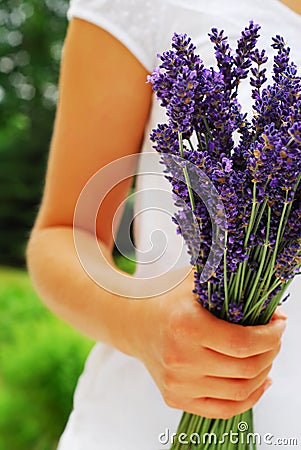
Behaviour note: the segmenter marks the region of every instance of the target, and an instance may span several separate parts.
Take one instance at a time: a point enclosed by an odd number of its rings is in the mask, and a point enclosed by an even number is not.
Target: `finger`
[[[198,389],[194,388],[194,394],[190,396],[195,398],[204,396],[204,392],[207,397],[224,400],[243,401],[247,400],[249,396],[259,388],[267,378],[272,366],[270,366],[262,371],[257,377],[250,379],[232,379],[213,377],[207,377],[203,382],[202,387]],[[192,386],[196,387],[197,383]]]
[[[219,399],[240,401],[248,398],[250,394],[260,387],[267,377],[271,369],[272,365],[270,365],[255,377],[250,379],[231,378],[211,377],[206,376],[202,377],[198,376],[191,377],[184,380],[177,375],[169,376],[168,381],[170,382],[168,387],[171,391],[178,392],[181,397],[194,398],[209,397]]]
[[[227,378],[234,378],[249,379],[254,378],[262,372],[266,368],[271,365],[281,349],[281,344],[280,341],[275,348],[265,353],[245,358],[237,358],[219,353],[213,350],[206,348],[202,348],[192,352],[188,356],[187,352],[182,351],[181,361],[179,357],[174,363],[173,369],[178,376],[183,380],[188,375],[195,377],[203,376]]]
[[[202,322],[203,327],[200,332],[203,346],[220,353],[238,358],[244,358],[264,353],[273,349],[278,345],[286,325],[286,320],[272,320],[268,325],[248,326],[243,326],[227,322],[216,317],[204,308],[201,315],[206,315],[206,320]]]
[[[272,383],[269,377],[262,385],[249,396],[246,400],[242,401],[223,400],[211,398],[205,398],[195,399],[189,402],[184,408],[185,411],[198,415],[209,418],[213,419],[217,418],[224,419],[228,419],[234,416],[244,412],[248,410],[254,406],[258,401],[265,391]]]
[[[257,355],[245,358],[236,358],[221,354],[209,349],[203,349],[201,353],[200,363],[200,367],[202,367],[202,373],[205,373],[207,376],[229,378],[237,378],[248,379],[256,377],[259,374],[265,369],[270,366],[278,354],[281,348],[280,342],[273,350]],[[193,372],[195,371],[195,367],[193,367]]]

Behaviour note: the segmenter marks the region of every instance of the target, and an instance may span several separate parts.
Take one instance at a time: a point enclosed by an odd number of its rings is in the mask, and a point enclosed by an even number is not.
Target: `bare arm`
[[[112,302],[112,295],[104,291],[100,293],[100,289],[84,272],[78,260],[73,243],[72,228],[74,209],[79,195],[85,184],[95,172],[113,160],[128,154],[139,152],[151,101],[151,88],[146,82],[146,71],[121,43],[99,28],[85,21],[74,19],[70,24],[65,42],[60,79],[60,96],[51,145],[44,195],[38,216],[28,245],[27,254],[28,267],[38,291],[45,302],[52,310],[86,334],[94,339],[112,343],[119,348],[124,346],[113,336],[121,334],[123,319],[131,305],[123,299],[116,298]],[[104,252],[109,260],[113,242],[111,223],[116,209],[126,196],[132,180],[128,179],[113,190],[105,200],[97,218],[97,235]],[[87,241],[92,241],[89,231],[89,224],[82,223],[82,228],[87,230],[86,237]]]

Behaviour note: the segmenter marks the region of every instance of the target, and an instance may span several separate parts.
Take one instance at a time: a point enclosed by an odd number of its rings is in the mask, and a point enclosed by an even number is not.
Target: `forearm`
[[[258,400],[268,385],[266,379],[272,363],[280,348],[280,339],[285,326],[284,320],[273,320],[269,325],[245,327],[220,320],[199,305],[192,295],[193,278],[192,274],[168,293],[142,300],[122,297],[105,290],[88,276],[79,261],[74,243],[72,228],[42,228],[33,232],[28,247],[28,267],[37,290],[49,308],[82,332],[95,340],[104,342],[142,361],[158,386],[167,404],[206,417],[228,418],[252,407]],[[112,266],[105,260],[110,258],[110,252],[100,243],[101,248],[106,257],[95,258],[95,241],[92,235],[80,231],[86,255],[90,256],[89,273],[102,271],[103,279],[112,274]],[[115,282],[127,292],[130,287],[125,284],[121,286],[121,278],[117,274]],[[130,286],[136,280],[128,277]],[[142,293],[147,295],[147,286]]]
[[[27,249],[27,261],[29,273],[37,291],[44,302],[52,311],[84,334],[95,340],[104,342],[117,348],[126,353],[131,353],[130,344],[130,331],[135,325],[136,316],[135,311],[139,305],[138,300],[125,298],[114,294],[104,289],[91,279],[82,267],[77,255],[73,237],[73,231],[71,227],[53,227],[33,231]],[[109,250],[104,245],[99,244],[105,257],[99,252],[97,262],[93,260],[93,251],[89,250],[95,247],[95,241],[89,233],[82,232],[82,236],[85,241],[86,249],[91,266],[95,265],[95,270],[99,271],[105,279],[113,264]],[[120,280],[116,273],[116,280]]]

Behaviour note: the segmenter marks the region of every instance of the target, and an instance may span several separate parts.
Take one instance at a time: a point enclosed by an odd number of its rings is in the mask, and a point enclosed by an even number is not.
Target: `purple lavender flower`
[[[275,267],[275,277],[280,280],[284,283],[295,276],[299,272],[300,268],[301,256],[301,240],[295,241],[289,241],[285,248],[281,251],[277,257]]]
[[[253,92],[252,96],[253,96],[254,99],[258,99],[260,95],[260,89],[264,84],[267,80],[266,73],[266,68],[262,67],[268,60],[265,50],[260,51],[256,48],[254,51],[252,57],[251,55],[251,59],[256,65],[257,66],[251,68],[251,72],[252,76],[250,79],[250,85],[256,88]]]
[[[252,60],[254,53],[254,51],[259,35],[260,26],[252,21],[251,20],[249,26],[245,28],[240,39],[239,38],[234,61],[235,67],[234,71],[235,85],[237,91],[239,83],[242,79],[247,78],[250,68],[252,64]]]
[[[273,68],[273,84],[266,86],[266,52],[257,48],[260,26],[251,21],[242,33],[236,49],[232,50],[223,31],[213,28],[209,36],[214,48],[218,69],[205,67],[190,39],[185,35],[174,34],[171,50],[160,55],[161,63],[149,79],[158,98],[167,111],[168,123],[158,126],[151,136],[155,148],[161,155],[161,161],[165,166],[165,173],[172,186],[173,193],[178,212],[173,219],[185,241],[196,266],[194,291],[202,305],[218,316],[237,323],[248,323],[268,320],[276,301],[288,282],[295,274],[301,264],[297,250],[301,232],[301,189],[300,185],[301,161],[301,83],[296,67],[290,60],[290,50],[285,45],[283,38],[275,36],[272,46],[276,52]],[[211,273],[209,292],[208,284],[201,281],[201,268],[205,266],[213,239],[213,232],[207,206],[212,203],[211,192],[206,183],[190,172],[190,184],[200,183],[205,194],[201,199],[193,193],[193,206],[190,192],[186,183],[180,175],[185,166],[173,159],[178,155],[192,163],[206,174],[217,190],[226,221],[220,220],[218,212],[212,221],[225,232],[227,237],[226,252],[219,267]],[[252,92],[254,116],[249,119],[238,101],[237,95],[241,80],[249,77]],[[256,314],[250,315],[244,309],[244,301],[257,302],[261,296],[263,301]],[[195,226],[199,229],[199,247],[196,241]],[[240,134],[239,142],[235,144],[234,133]],[[195,221],[191,221],[192,208]],[[217,251],[223,252],[222,245]],[[198,247],[198,255],[193,252]]]
[[[244,316],[243,307],[245,305],[241,304],[230,303],[229,305],[228,312],[228,320],[233,323],[240,323],[243,319]]]
[[[232,83],[233,73],[233,65],[234,61],[233,60],[232,51],[229,45],[228,40],[226,36],[224,36],[224,30],[219,31],[217,28],[213,28],[209,35],[210,39],[214,44],[215,55],[217,62],[218,67],[220,70],[224,81],[227,86],[231,87]]]
[[[284,38],[278,35],[276,37],[272,38],[273,42],[272,47],[278,51],[274,58],[274,79],[277,80],[279,74],[284,73],[288,66],[290,61],[289,57],[290,53],[290,48],[285,45],[285,43]]]
[[[169,117],[174,130],[191,135],[193,124],[193,117],[195,108],[195,104],[200,94],[200,83],[203,72],[203,64],[199,57],[195,55],[195,46],[191,43],[191,39],[184,35],[174,33],[172,45],[173,49],[160,55],[161,64],[147,80],[152,83],[153,89],[161,103],[162,106],[166,107],[168,117]]]

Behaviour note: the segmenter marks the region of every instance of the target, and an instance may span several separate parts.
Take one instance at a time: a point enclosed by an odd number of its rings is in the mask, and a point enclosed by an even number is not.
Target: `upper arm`
[[[146,82],[147,71],[141,64],[121,43],[108,33],[95,25],[80,19],[73,19],[69,26],[64,46],[59,85],[59,99],[50,150],[44,193],[35,228],[42,228],[56,226],[72,226],[74,211],[78,197],[88,180],[100,169],[112,161],[126,155],[139,152],[149,111],[151,100],[151,87]],[[118,206],[125,198],[131,183],[131,179],[127,179],[112,190],[104,201],[97,218],[96,229],[98,237],[111,248],[113,243],[111,225],[114,214]]]

